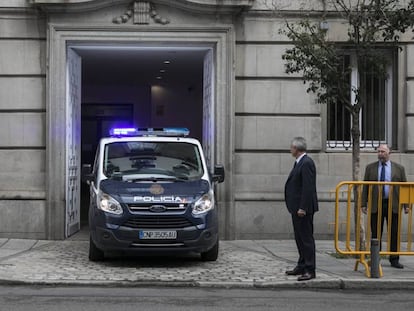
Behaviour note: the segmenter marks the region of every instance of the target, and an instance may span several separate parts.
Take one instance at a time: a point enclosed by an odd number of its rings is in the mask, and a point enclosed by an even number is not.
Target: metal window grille
[[[391,128],[387,124],[388,120],[387,115],[389,102],[392,102],[388,99],[387,90],[388,90],[387,79],[378,76],[370,72],[366,72],[364,76],[366,83],[366,88],[361,92],[364,92],[361,97],[366,99],[361,110],[360,121],[361,136],[360,145],[361,148],[374,149],[378,147],[380,143],[386,142],[387,136],[387,128]],[[327,149],[338,149],[347,150],[352,147],[351,128],[351,124],[352,120],[350,112],[346,110],[344,106],[340,104],[335,103],[327,105]],[[353,66],[352,63],[351,55],[345,55],[343,58],[343,66]],[[357,75],[350,73],[348,76],[351,85],[358,85]],[[350,92],[349,101],[353,100],[353,95],[350,88]],[[355,66],[354,73],[358,69]]]

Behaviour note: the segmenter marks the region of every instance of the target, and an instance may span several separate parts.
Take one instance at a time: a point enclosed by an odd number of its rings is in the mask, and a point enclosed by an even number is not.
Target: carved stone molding
[[[158,4],[167,5],[175,8],[188,10],[188,11],[209,13],[214,14],[236,14],[243,10],[251,7],[256,0],[152,0],[151,3],[158,5]],[[122,4],[130,4],[132,0],[28,0],[28,6],[36,6],[44,11],[52,13],[55,12],[63,12],[67,13],[72,12],[78,12],[91,11],[106,7]],[[154,16],[150,18],[160,19],[159,24],[163,18]],[[150,1],[134,1],[145,3]],[[134,14],[131,11],[131,16]]]
[[[122,15],[113,19],[113,23],[122,24],[120,23],[125,23],[132,18],[134,24],[149,24],[151,19],[152,19],[156,22],[164,25],[170,22],[168,19],[160,17],[155,9],[155,5],[148,1],[141,1],[135,0],[132,4],[130,8]]]

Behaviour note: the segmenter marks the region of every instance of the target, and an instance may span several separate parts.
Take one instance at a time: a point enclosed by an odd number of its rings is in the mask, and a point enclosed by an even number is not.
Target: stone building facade
[[[79,230],[82,220],[82,202],[80,185],[81,151],[93,153],[93,148],[84,142],[91,131],[83,121],[95,122],[99,111],[110,111],[98,120],[101,127],[120,111],[112,105],[131,102],[133,121],[140,117],[147,108],[151,121],[167,114],[164,123],[182,117],[182,123],[191,118],[199,121],[190,125],[198,131],[211,164],[222,163],[226,170],[226,181],[217,188],[221,223],[221,237],[227,239],[292,238],[290,219],[283,201],[284,184],[293,163],[289,150],[290,141],[293,136],[306,136],[309,152],[317,164],[320,211],[315,217],[315,235],[321,238],[332,238],[334,215],[334,189],[338,182],[351,179],[351,152],[343,142],[339,147],[330,145],[327,107],[316,104],[314,96],[308,94],[300,77],[286,74],[281,56],[291,43],[278,31],[287,20],[298,20],[308,11],[321,13],[321,1],[259,0],[157,0],[146,1],[122,0],[3,0],[0,4],[0,157],[4,163],[0,177],[0,237],[52,239],[63,239]],[[414,179],[414,42],[410,33],[401,39],[401,50],[393,56],[392,85],[387,91],[392,93],[385,102],[393,107],[387,117],[386,139],[394,148],[393,159],[405,166],[409,181]],[[122,69],[130,82],[142,72],[122,65],[123,56],[131,61],[144,50],[155,56],[159,52],[165,56],[174,54],[189,62],[181,68],[192,67],[191,58],[198,58],[198,82],[185,88],[187,93],[178,96],[180,103],[192,93],[190,101],[198,102],[197,106],[172,107],[162,104],[153,105],[158,99],[151,83],[137,80],[133,86],[122,80],[108,80],[100,85],[97,81]],[[343,22],[333,15],[328,21],[330,39],[340,42],[346,39]],[[375,146],[362,149],[361,166],[376,159]],[[87,103],[98,103],[100,108],[88,115]],[[104,73],[102,66],[112,71]]]

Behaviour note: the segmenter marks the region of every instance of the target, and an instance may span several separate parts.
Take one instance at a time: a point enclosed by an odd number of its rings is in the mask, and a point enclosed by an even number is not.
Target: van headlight
[[[209,192],[203,195],[195,202],[192,213],[195,215],[197,215],[208,212],[209,211],[214,208],[214,196],[213,191],[210,190]]]
[[[97,208],[103,211],[106,212],[113,214],[120,215],[124,212],[119,202],[109,195],[100,191],[97,197]]]

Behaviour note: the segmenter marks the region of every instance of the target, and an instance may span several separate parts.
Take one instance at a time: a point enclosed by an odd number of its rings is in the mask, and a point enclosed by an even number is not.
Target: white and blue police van
[[[89,164],[82,165],[82,180],[88,183],[90,188],[90,203],[88,217],[90,233],[89,258],[92,261],[104,260],[106,253],[125,253],[135,255],[170,255],[180,253],[195,252],[200,254],[203,261],[215,261],[218,256],[219,245],[218,224],[218,214],[215,201],[214,184],[224,182],[224,167],[216,164],[213,174],[208,169],[200,142],[196,139],[188,137],[189,131],[184,128],[149,128],[145,129],[125,128],[111,130],[110,137],[101,138],[97,149],[93,166]]]

